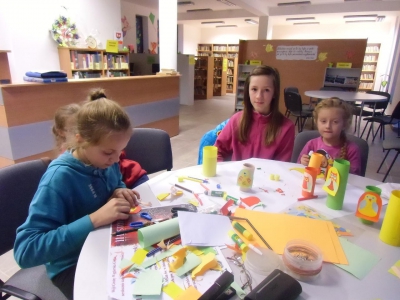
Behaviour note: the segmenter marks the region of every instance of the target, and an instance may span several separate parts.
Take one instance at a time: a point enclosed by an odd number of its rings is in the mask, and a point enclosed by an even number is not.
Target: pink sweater
[[[322,168],[326,168],[326,163],[333,165],[333,160],[340,157],[341,147],[334,147],[326,145],[323,141],[322,137],[318,137],[307,142],[300,154],[298,159],[298,163],[300,163],[300,158],[305,154],[311,155],[309,154],[318,150],[322,150],[323,154],[325,155],[326,159],[321,166]],[[360,175],[361,169],[361,156],[360,151],[358,147],[354,142],[348,141],[347,146],[347,156],[346,160],[350,161],[350,173]]]
[[[265,146],[264,140],[266,127],[268,126],[270,120],[270,116],[263,116],[256,112],[253,112],[253,122],[250,128],[249,137],[246,143],[242,144],[238,138],[238,130],[242,112],[239,112],[232,116],[216,140],[215,144],[218,148],[218,161],[225,161],[230,160],[234,161],[247,159],[250,158],[260,158],[277,160],[290,162],[294,143],[295,129],[293,122],[286,118],[284,118],[283,124],[274,141],[271,145]]]

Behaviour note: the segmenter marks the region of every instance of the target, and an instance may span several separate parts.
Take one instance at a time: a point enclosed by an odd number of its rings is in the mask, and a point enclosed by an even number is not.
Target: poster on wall
[[[314,45],[305,45],[303,46],[277,46],[276,51],[276,59],[279,60],[317,60],[318,46]]]

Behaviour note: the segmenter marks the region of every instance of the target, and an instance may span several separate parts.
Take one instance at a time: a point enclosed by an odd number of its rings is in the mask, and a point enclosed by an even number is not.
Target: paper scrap
[[[204,254],[211,253],[217,254],[217,253],[213,247],[198,247]]]
[[[131,261],[140,266],[145,259],[148,252],[144,249],[140,248],[138,248],[135,253],[131,259]]]
[[[162,288],[163,292],[165,293],[174,300],[176,300],[184,291],[182,288],[175,283],[171,281],[167,285]]]
[[[187,253],[186,259],[184,263],[181,267],[176,270],[176,275],[180,277],[182,276],[196,267],[202,262],[202,259],[196,255],[190,252]]]
[[[202,261],[201,260],[201,264],[196,267],[192,272],[192,278],[203,275],[207,270],[214,268],[218,266],[218,263],[216,259],[215,258],[215,254],[211,253],[209,253],[205,255],[200,257]]]
[[[197,289],[192,286],[191,285],[188,289],[184,290],[184,292],[175,300],[198,300],[201,296],[202,295]]]
[[[400,260],[399,260],[387,271],[390,273],[398,277],[399,279],[400,277]]]
[[[195,213],[183,211],[178,212],[179,225],[182,243],[182,245],[205,246],[221,246],[231,241],[227,233],[228,231],[232,229],[231,223],[228,217],[220,215]],[[212,228],[212,235],[208,230],[204,230],[207,228]]]
[[[187,249],[185,248],[183,248],[175,252],[173,256],[174,260],[173,262],[170,262],[169,266],[171,271],[174,272],[182,266],[184,262],[187,253]]]
[[[186,246],[187,250],[193,253],[198,256],[201,255],[202,255],[205,253],[197,248],[198,247],[192,246]]]
[[[235,212],[235,217],[247,218],[263,237],[277,254],[283,254],[284,249],[288,241],[295,239],[302,239],[314,244],[323,252],[323,260],[327,262],[346,264],[348,263],[346,257],[336,233],[335,229],[330,221],[318,220],[284,214],[260,212],[238,208]],[[249,231],[254,237],[256,242],[260,245],[265,246],[263,242],[247,222],[243,221],[238,222]]]
[[[141,265],[142,268],[147,268],[155,264],[165,258],[171,256],[176,252],[182,248],[182,246],[178,245],[176,245],[170,249],[157,254],[155,256],[144,261]]]
[[[133,295],[159,295],[161,294],[162,284],[162,275],[159,271],[153,270],[147,270],[143,271],[138,275],[136,280],[133,286]]]
[[[363,279],[374,266],[379,262],[380,258],[368,251],[350,242],[344,238],[339,238],[341,244],[343,248],[347,258],[349,265],[334,264],[339,267],[353,275],[359,279]]]

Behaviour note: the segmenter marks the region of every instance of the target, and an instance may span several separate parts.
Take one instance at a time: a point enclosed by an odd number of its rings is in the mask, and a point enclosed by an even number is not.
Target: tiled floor
[[[197,164],[199,142],[204,133],[212,129],[217,125],[231,116],[234,112],[234,95],[226,95],[228,96],[218,97],[209,100],[199,101],[195,101],[195,106],[181,106],[180,111],[180,133],[178,136],[171,138],[174,162],[174,169],[178,169]],[[378,167],[383,158],[384,154],[382,151],[382,143],[378,137],[375,143],[371,143],[371,137],[370,142],[369,157],[366,176],[381,181],[385,173],[375,173]],[[0,279],[4,281],[17,271],[18,267],[14,261],[11,251],[0,257]],[[399,158],[392,170],[386,182],[393,182],[400,183],[400,168],[398,168],[400,162]],[[386,134],[386,139],[392,139],[397,138],[397,134],[387,127]],[[391,152],[382,170],[385,171],[394,157],[394,151]],[[309,129],[311,123],[309,121],[305,129]],[[153,174],[152,177],[158,174]]]

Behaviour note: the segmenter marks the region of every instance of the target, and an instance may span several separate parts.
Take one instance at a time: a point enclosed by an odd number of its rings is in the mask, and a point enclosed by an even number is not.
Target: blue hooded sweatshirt
[[[20,267],[25,268],[45,264],[50,279],[64,270],[76,264],[82,247],[87,236],[94,228],[89,216],[105,204],[116,188],[126,188],[121,179],[121,174],[117,163],[106,169],[101,169],[86,165],[72,156],[71,152],[66,151],[51,163],[40,181],[39,186],[30,205],[27,221],[18,228],[14,249],[14,257]]]

